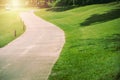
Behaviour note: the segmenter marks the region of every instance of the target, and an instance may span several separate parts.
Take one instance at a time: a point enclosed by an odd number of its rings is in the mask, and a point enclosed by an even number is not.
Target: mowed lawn
[[[101,4],[91,5],[80,7],[65,11],[62,12],[50,11],[46,9],[40,9],[40,11],[37,11],[36,14],[46,20],[51,22],[55,24],[65,31],[66,41],[65,45],[58,60],[54,66],[52,70],[52,72],[49,77],[49,80],[120,80],[120,4],[114,3],[110,3],[108,4]]]
[[[23,27],[23,23],[20,18],[19,15],[19,11],[11,10],[7,10],[0,8],[0,47],[2,47],[6,45],[13,40],[19,36],[24,32]],[[15,38],[15,34],[16,32],[16,36]]]

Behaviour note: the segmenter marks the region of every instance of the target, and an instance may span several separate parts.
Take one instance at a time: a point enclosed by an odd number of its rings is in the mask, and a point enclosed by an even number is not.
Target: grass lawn
[[[55,24],[65,31],[66,41],[65,45],[59,58],[52,70],[52,72],[49,77],[49,80],[120,80],[120,59],[119,61],[120,55],[120,4],[112,3],[108,3],[110,4],[102,4],[90,5],[69,10],[60,12],[53,11],[49,11],[45,9],[40,9],[40,11],[37,11],[36,14],[46,20],[51,22]]]
[[[0,47],[3,47],[4,46],[13,40],[19,36],[24,32],[23,28],[23,24],[19,16],[19,11],[11,10],[6,10],[1,8],[0,11]],[[14,32],[15,33],[16,30],[16,37],[15,36]]]

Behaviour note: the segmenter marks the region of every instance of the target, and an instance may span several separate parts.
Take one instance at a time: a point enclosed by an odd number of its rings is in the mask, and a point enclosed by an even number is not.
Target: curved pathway
[[[40,18],[34,15],[32,11],[30,12],[24,12],[20,14],[20,15],[26,26],[26,30],[24,34],[9,44],[5,47],[4,48],[0,48],[0,80],[47,80],[48,77],[54,64],[56,61],[60,53],[65,41],[64,32],[60,29],[54,25],[48,22],[47,22]]]

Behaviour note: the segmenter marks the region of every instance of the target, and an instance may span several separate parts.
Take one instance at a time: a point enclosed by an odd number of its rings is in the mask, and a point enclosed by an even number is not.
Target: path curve
[[[24,12],[20,14],[21,17],[25,24],[27,29],[26,30],[24,34],[15,40],[13,41],[5,47],[4,48],[0,48],[0,80],[47,80],[48,77],[54,64],[59,56],[60,53],[65,42],[64,32],[61,29],[54,25],[48,22],[47,22],[40,18],[34,15],[35,14],[31,11],[32,12]]]

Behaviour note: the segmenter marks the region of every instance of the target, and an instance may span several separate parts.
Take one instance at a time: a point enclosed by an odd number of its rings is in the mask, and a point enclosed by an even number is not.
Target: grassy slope
[[[120,62],[118,58],[120,57],[120,53],[119,55],[120,49],[120,25],[119,27],[120,20],[119,15],[120,11],[118,8],[117,10],[119,4],[112,3],[110,4],[90,5],[89,6],[81,7],[66,11],[62,12],[57,12],[47,11],[43,9],[35,13],[39,16],[57,25],[65,31],[66,37],[66,43],[60,56],[53,69],[51,74],[49,78],[49,80],[119,80],[119,68],[120,70],[119,62]]]
[[[10,10],[12,11],[7,11],[3,9],[0,9],[0,47],[2,47],[9,43],[10,42],[14,39],[16,38],[14,35],[15,29],[17,33],[17,38],[19,36],[24,32],[23,29],[23,24],[20,19],[19,14],[19,12],[15,11]]]

